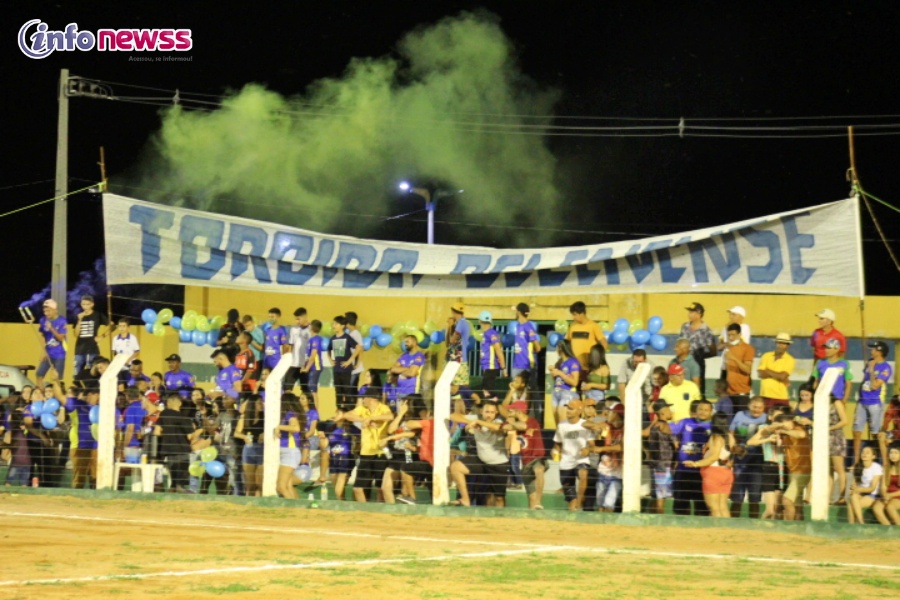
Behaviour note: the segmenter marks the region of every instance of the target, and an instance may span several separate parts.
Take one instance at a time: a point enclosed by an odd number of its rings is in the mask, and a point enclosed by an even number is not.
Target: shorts
[[[310,450],[320,450],[320,439],[318,436],[314,436],[310,438],[301,438],[300,448]]]
[[[489,393],[494,393],[496,381],[500,373],[500,369],[486,369],[483,371],[482,386],[481,385],[482,390]]]
[[[244,465],[259,466],[263,464],[264,446],[263,444],[255,443],[253,444],[245,444],[242,453],[242,461]]]
[[[279,467],[288,467],[295,469],[300,465],[301,457],[301,453],[299,448],[279,448]]]
[[[782,399],[770,398],[764,397],[765,409],[767,413],[771,408],[778,406],[783,406],[790,407],[790,403],[788,399]]]
[[[10,466],[7,475],[6,484],[12,486],[26,486],[30,485],[30,480],[31,466]]]
[[[764,462],[761,467],[761,490],[762,494],[774,492],[783,492],[787,486],[787,473],[783,465],[779,466],[777,463],[769,462]]]
[[[811,474],[790,474],[788,478],[789,485],[783,495],[784,499],[789,500],[794,504],[798,504],[802,499],[804,491],[810,482],[811,478]]]
[[[663,470],[654,470],[654,482],[655,498],[660,499],[673,498],[673,476],[670,467],[667,467]]]
[[[460,460],[468,469],[471,475],[484,475],[484,484],[483,488],[485,493],[497,497],[504,498],[506,493],[507,481],[510,471],[508,462],[495,465],[490,465],[483,462],[476,456],[466,456]]]
[[[591,389],[584,392],[584,397],[588,399],[592,399],[598,402],[605,400],[606,391],[602,390]]]
[[[829,456],[834,457],[845,457],[847,448],[847,440],[844,434],[843,428],[829,432]]]
[[[470,382],[470,378],[469,367],[467,362],[461,362],[458,370],[452,382],[452,385],[464,386],[468,386]]]
[[[855,432],[861,432],[865,430],[866,423],[868,420],[869,430],[871,435],[877,434],[881,428],[884,406],[882,403],[874,404],[864,404],[858,403],[855,412],[853,430]]]
[[[572,390],[558,389],[554,389],[551,398],[552,405],[555,409],[560,406],[564,406],[570,401],[578,399],[578,393]]]
[[[400,472],[405,464],[406,464],[405,455],[402,451],[396,451],[392,456],[392,458],[386,460],[385,469],[391,469],[397,472]]]
[[[570,502],[576,499],[578,490],[579,480],[579,471],[586,471],[590,468],[589,464],[578,464],[572,469],[560,469],[559,474],[560,480],[566,501]]]
[[[521,474],[526,490],[529,494],[534,492],[536,488],[535,485],[536,476],[535,469],[541,466],[546,474],[548,462],[544,457],[539,459],[536,459],[523,466]]]
[[[416,481],[430,481],[432,478],[433,470],[433,466],[423,460],[415,459],[411,462],[407,463],[405,460],[400,470],[404,473],[412,477]]]
[[[731,502],[742,503],[746,494],[749,503],[760,503],[762,494],[762,464],[758,462],[745,464],[737,464],[734,468],[734,483],[732,489],[731,498]]]
[[[595,506],[597,509],[602,508],[611,511],[615,510],[617,504],[623,487],[623,480],[619,478],[599,474],[596,486],[596,502]]]
[[[731,468],[719,466],[707,466],[700,469],[702,480],[702,490],[703,494],[730,494],[734,481],[734,474]]]
[[[329,471],[334,474],[345,474],[349,475],[352,471],[355,462],[350,454],[339,454],[330,456]]]
[[[377,455],[360,455],[354,487],[367,491],[373,486],[380,486],[381,482],[382,476],[387,466],[387,461],[384,457]]]
[[[311,370],[309,373],[308,383],[308,387],[311,393],[317,393],[321,372],[320,370],[316,371]]]
[[[36,376],[42,378],[49,372],[51,364],[46,356],[41,361],[36,371]],[[52,359],[52,365],[56,370],[60,380],[63,378],[65,369],[65,357],[61,358],[56,358]]]

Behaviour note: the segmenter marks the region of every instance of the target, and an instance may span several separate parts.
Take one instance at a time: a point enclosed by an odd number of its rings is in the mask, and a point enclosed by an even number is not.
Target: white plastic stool
[[[132,484],[131,488],[133,492],[153,493],[157,472],[163,469],[165,465],[148,463],[144,464],[138,463],[115,462],[113,482],[119,482],[120,469],[130,469],[132,472]],[[140,470],[140,478],[134,477],[134,470]]]

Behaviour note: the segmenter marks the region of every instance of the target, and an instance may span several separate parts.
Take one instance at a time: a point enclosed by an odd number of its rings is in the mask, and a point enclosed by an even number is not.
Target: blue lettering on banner
[[[753,246],[759,248],[768,248],[770,261],[764,266],[747,266],[748,280],[752,283],[773,283],[781,272],[783,267],[780,239],[776,233],[771,231],[760,231],[751,227],[740,230],[741,235]]]
[[[461,253],[457,255],[457,263],[449,274],[465,274],[468,269],[472,269],[471,273],[482,273],[486,272],[490,265],[492,258],[488,255]]]
[[[261,283],[268,283],[272,282],[266,261],[264,257],[268,238],[267,232],[261,228],[239,224],[231,224],[226,249],[229,253],[231,258],[231,276],[233,281],[246,272],[250,263],[252,263],[254,276]],[[245,244],[249,244],[250,248],[245,254],[243,250]]]
[[[182,218],[179,237],[182,243],[181,263],[182,267],[182,276],[190,279],[209,280],[225,265],[225,251],[217,248],[222,244],[225,229],[224,222],[193,216],[187,215]],[[198,238],[203,238],[206,242],[200,246],[209,248],[210,258],[204,263],[198,263],[198,245],[194,242]]]
[[[308,261],[311,255],[314,242],[312,236],[293,234],[282,232],[276,232],[273,245],[268,258],[275,259],[277,265],[276,280],[278,284],[291,285],[303,285],[317,273],[317,267],[305,264],[295,271],[292,267],[292,263],[284,260],[288,254],[293,254],[293,261]]]
[[[741,261],[734,234],[729,232],[720,234],[712,234],[710,238],[689,243],[695,281],[699,283],[709,283],[710,280],[704,255],[704,250],[712,263],[720,280],[725,282],[740,269]],[[718,239],[722,241],[725,252],[724,257],[717,243]]]
[[[174,223],[174,213],[170,211],[159,210],[148,206],[133,205],[129,206],[129,222],[141,225],[141,262],[144,275],[161,260],[161,241],[160,230],[171,228]]]
[[[541,254],[533,254],[525,266],[522,271],[516,272],[504,273],[505,285],[506,288],[517,288],[523,285],[527,279],[531,276],[535,268],[539,265],[541,258]]]
[[[602,260],[609,259],[612,255],[612,249],[606,248],[601,248],[591,257],[587,264],[578,265],[576,268],[577,279],[580,286],[592,286],[602,270],[599,269],[594,270],[589,268],[591,264],[599,263]],[[605,261],[614,263],[616,261]]]
[[[811,248],[815,247],[815,236],[810,234],[800,234],[796,222],[797,217],[804,216],[809,216],[809,212],[805,212],[794,215],[781,218],[785,232],[790,266],[791,271],[792,283],[799,284],[805,284],[816,272],[816,268],[808,268],[803,266],[801,251],[804,248]]]

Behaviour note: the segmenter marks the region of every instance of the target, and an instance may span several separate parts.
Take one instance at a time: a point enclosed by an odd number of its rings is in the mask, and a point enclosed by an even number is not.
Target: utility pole
[[[51,296],[57,303],[60,316],[66,317],[67,263],[67,204],[68,184],[68,96],[69,70],[62,68],[58,88],[58,128],[55,191],[53,230],[51,285]]]

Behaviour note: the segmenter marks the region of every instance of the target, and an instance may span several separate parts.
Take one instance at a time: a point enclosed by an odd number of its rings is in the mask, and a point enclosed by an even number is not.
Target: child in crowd
[[[900,525],[900,443],[895,442],[888,446],[888,435],[881,431],[878,435],[881,456],[885,457],[884,472],[882,478],[881,498],[873,507],[873,512],[885,514],[894,525]]]
[[[654,493],[655,501],[654,506],[656,514],[663,514],[665,501],[673,496],[672,489],[673,479],[672,472],[677,446],[677,440],[672,434],[670,423],[673,417],[670,404],[663,400],[656,400],[652,406],[656,419],[651,425],[649,431],[648,442],[654,479]]]
[[[877,503],[881,504],[880,499],[882,486],[881,482],[884,472],[882,465],[875,461],[876,456],[874,448],[867,446],[861,450],[860,459],[861,463],[854,471],[854,475],[858,477],[858,484],[854,476],[854,481],[850,485],[850,499],[848,509],[848,523],[862,524],[865,522],[863,512],[867,508],[873,507]],[[872,510],[877,520],[883,525],[890,525],[890,521],[886,517],[883,510]]]
[[[596,494],[596,511],[601,512],[614,512],[622,489],[622,466],[621,462],[624,415],[624,405],[618,404],[605,414],[607,421],[597,439],[605,442],[601,445],[595,445],[594,451],[600,453],[600,458],[597,469],[598,475]]]

